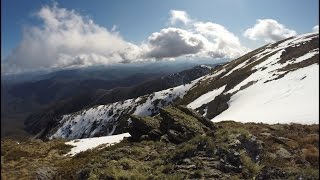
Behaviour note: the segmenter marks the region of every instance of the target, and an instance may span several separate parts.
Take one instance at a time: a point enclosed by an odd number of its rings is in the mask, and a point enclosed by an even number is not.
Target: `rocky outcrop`
[[[148,116],[144,117],[141,117],[133,115],[130,117],[132,122],[131,124],[131,128],[129,128],[129,132],[133,138],[137,140],[143,136],[144,138],[156,140],[156,139],[160,139],[160,137],[163,133],[160,130],[160,122],[159,120]]]
[[[207,118],[198,113],[191,109],[181,105],[180,105],[176,107],[178,108],[178,109],[182,111],[186,114],[195,118],[200,122],[206,126],[213,130],[216,129],[216,126]]]
[[[218,115],[229,108],[228,102],[230,99],[231,95],[229,94],[223,94],[219,95],[212,101],[207,104],[203,105],[200,108],[200,109],[206,107],[207,105],[207,112],[208,112],[206,116],[207,117],[211,119]]]
[[[171,107],[161,108],[159,116],[153,117],[140,117],[132,115],[131,117],[131,124],[129,128],[129,133],[131,134],[132,138],[136,140],[143,139],[161,140],[176,143],[180,143],[189,140],[198,135],[201,135],[213,132],[215,128],[214,124],[200,115],[187,108],[182,106],[176,107],[169,106]]]

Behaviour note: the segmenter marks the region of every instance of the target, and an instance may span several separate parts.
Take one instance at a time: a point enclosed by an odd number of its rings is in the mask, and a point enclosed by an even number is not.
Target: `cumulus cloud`
[[[190,19],[187,13],[183,11],[172,10],[170,20],[172,27],[165,28],[153,33],[141,44],[134,44],[127,41],[122,38],[115,25],[109,30],[107,28],[97,25],[92,19],[82,16],[73,10],[68,10],[64,8],[59,8],[56,4],[51,7],[47,6],[42,7],[35,15],[42,21],[41,26],[29,26],[24,29],[22,41],[18,45],[2,63],[3,67],[7,73],[12,73],[48,69],[54,69],[120,63],[130,63],[142,61],[150,61],[167,59],[172,60],[179,57],[204,58],[235,58],[240,56],[250,50],[242,45],[236,36],[221,25],[210,22],[203,22]],[[178,28],[174,26],[178,21],[188,25],[188,28]]]
[[[229,31],[223,26],[215,23],[209,22],[197,22],[194,24],[195,30],[196,32],[205,37],[208,41],[208,45],[206,51],[206,53],[212,56],[213,57],[227,57],[234,58],[238,57],[251,50],[241,45],[239,38]]]
[[[188,16],[188,15],[185,11],[175,10],[171,10],[170,13],[171,17],[170,15],[170,19],[169,19],[171,24],[173,25],[177,23],[178,22],[183,22],[181,23],[186,24],[190,22],[191,21]]]
[[[272,42],[287,38],[293,36],[297,35],[296,31],[289,29],[288,29],[282,24],[281,24],[275,20],[271,19],[258,19],[256,23],[253,27],[249,28],[244,32],[244,36],[250,39],[255,40],[263,40],[267,42]]]
[[[70,11],[66,9],[57,7],[57,4],[52,7],[46,6],[42,7],[36,15],[43,23],[43,25],[39,27],[35,26],[28,27],[24,29],[22,42],[19,44],[8,57],[8,63],[13,71],[37,69],[50,68],[58,68],[81,65],[85,66],[95,64],[107,64],[124,61],[127,59],[134,59],[138,53],[136,50],[140,49],[133,44],[124,41],[116,32],[110,32],[107,29],[96,24],[90,19],[81,16],[73,10]]]
[[[150,49],[146,56],[158,59],[162,58],[177,57],[183,55],[192,54],[196,54],[205,47],[204,46],[202,39],[197,34],[193,34],[193,33],[182,29],[176,28],[166,28],[168,29],[163,29],[159,32],[153,33],[148,39]]]
[[[319,32],[319,25],[317,25],[313,27],[313,32]]]
[[[224,27],[218,24],[210,22],[195,22],[190,29],[186,30],[172,27],[164,29],[158,32],[153,33],[148,39],[147,48],[148,50],[144,51],[146,58],[154,58],[158,59],[183,56],[183,55],[187,55],[191,57],[222,58],[235,58],[240,56],[249,51],[249,49],[242,46],[238,38],[234,34],[230,32]]]

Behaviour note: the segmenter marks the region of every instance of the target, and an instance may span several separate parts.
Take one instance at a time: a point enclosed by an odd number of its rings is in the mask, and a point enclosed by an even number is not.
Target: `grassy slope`
[[[39,168],[48,167],[53,168],[55,177],[59,179],[71,179],[84,178],[97,179],[101,178],[110,179],[171,179],[205,178],[214,177],[213,174],[220,178],[238,178],[245,179],[255,177],[263,167],[276,167],[282,169],[292,178],[296,178],[300,176],[308,177],[318,179],[319,155],[318,156],[319,138],[319,125],[270,125],[250,123],[244,124],[229,121],[217,123],[218,129],[213,137],[207,136],[198,136],[191,140],[178,145],[156,141],[131,142],[126,140],[116,145],[110,147],[83,152],[72,158],[62,155],[70,149],[61,141],[51,141],[47,142],[33,141],[28,141],[18,144],[14,141],[4,140],[1,143],[1,175],[3,179],[29,179],[35,176]],[[220,159],[214,153],[216,149],[227,147],[233,136],[240,133],[247,137],[251,134],[255,136],[264,143],[263,157],[260,163],[254,163],[245,152],[241,154],[241,160],[244,167],[241,172],[222,172],[212,168],[212,164]],[[276,157],[278,148],[284,148],[291,154],[291,158],[286,158]]]

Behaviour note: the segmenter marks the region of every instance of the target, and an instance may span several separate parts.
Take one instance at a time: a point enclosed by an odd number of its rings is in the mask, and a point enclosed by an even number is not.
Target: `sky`
[[[313,0],[228,0],[203,0],[199,1],[191,0],[165,0],[161,1],[139,0],[134,1],[126,0],[111,1],[103,0],[94,0],[90,1],[80,0],[31,0],[27,1],[15,0],[1,0],[1,63],[3,72],[15,73],[47,69],[59,69],[71,67],[80,67],[93,65],[123,63],[134,63],[166,60],[171,61],[179,59],[190,59],[196,61],[202,59],[212,59],[213,62],[220,58],[233,59],[267,43],[274,42],[295,35],[313,32],[318,32],[319,0]]]

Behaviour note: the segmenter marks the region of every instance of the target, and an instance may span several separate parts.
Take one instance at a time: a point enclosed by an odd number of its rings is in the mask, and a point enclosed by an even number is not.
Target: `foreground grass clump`
[[[54,167],[55,163],[68,158],[61,155],[66,153],[70,150],[72,146],[66,145],[64,141],[60,140],[55,140],[47,142],[43,142],[39,140],[27,140],[23,142],[19,142],[10,139],[6,139],[1,141],[1,175],[2,179],[34,179],[36,173],[38,168],[45,167]]]
[[[249,123],[245,124],[229,121],[216,123],[217,127],[213,135],[198,135],[187,141],[177,144],[167,142],[146,140],[138,141],[124,140],[120,143],[100,149],[95,149],[82,152],[73,157],[63,156],[72,148],[59,140],[45,142],[37,141],[27,141],[18,143],[12,140],[1,141],[2,179],[33,179],[40,176],[50,179],[254,179],[319,179],[319,165],[318,146],[319,142],[318,125],[300,125],[296,124],[286,125],[272,125]],[[262,150],[256,152],[257,148],[255,147],[256,143],[261,144]]]

